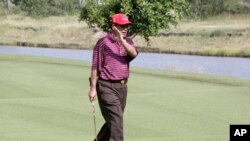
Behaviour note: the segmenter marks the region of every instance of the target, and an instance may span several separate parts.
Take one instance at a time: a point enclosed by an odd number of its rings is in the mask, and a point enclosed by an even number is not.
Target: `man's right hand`
[[[97,70],[91,70],[91,77],[89,77],[89,81],[90,89],[88,94],[90,102],[91,102],[95,101],[97,94],[96,86],[98,77],[97,76]]]
[[[97,93],[96,89],[90,88],[88,95],[89,97],[90,102],[97,100],[96,99]]]

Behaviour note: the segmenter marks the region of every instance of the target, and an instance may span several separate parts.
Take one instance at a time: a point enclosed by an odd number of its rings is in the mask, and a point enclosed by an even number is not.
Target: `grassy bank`
[[[250,82],[245,80],[241,80],[226,78],[220,78],[195,74],[189,74],[166,71],[159,71],[143,70],[132,68],[131,78],[129,81],[129,91],[128,100],[125,117],[125,137],[127,141],[164,141],[168,140],[175,141],[179,141],[183,140],[188,141],[200,140],[205,141],[229,141],[229,124],[250,124]],[[22,141],[73,141],[92,140],[94,133],[92,114],[92,108],[87,96],[88,88],[88,78],[90,70],[90,63],[78,61],[36,57],[7,55],[0,55],[0,122],[1,126],[0,131],[0,137],[1,141],[11,141],[15,140]],[[99,110],[97,110],[97,127],[100,128],[103,121]]]
[[[232,16],[224,15],[220,15],[222,16],[208,18],[207,20],[199,21],[182,21],[176,26],[167,31],[161,30],[159,36],[151,37],[151,45],[160,49],[161,52],[171,53],[190,54],[206,55],[219,56],[231,56],[250,57],[250,15],[236,15]],[[146,46],[146,44],[141,37],[136,37],[136,42],[143,46]]]
[[[227,56],[250,57],[250,15],[221,15],[221,16],[209,18],[207,20],[199,21],[182,21],[176,27],[172,27],[168,30],[161,30],[158,36],[151,37],[151,46],[147,48],[147,44],[143,38],[137,35],[134,40],[141,51],[157,52],[162,53],[196,54],[197,55]],[[84,22],[79,22],[77,16],[73,17],[52,17],[40,19],[32,19],[32,18],[15,15],[2,17],[0,23],[0,44],[5,44],[25,46],[31,46],[61,48],[91,49],[99,38],[103,36],[103,33],[97,30],[95,32],[88,28]]]

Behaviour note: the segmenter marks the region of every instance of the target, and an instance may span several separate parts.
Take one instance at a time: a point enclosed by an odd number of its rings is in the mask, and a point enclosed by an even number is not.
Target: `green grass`
[[[229,124],[250,124],[250,80],[245,80],[208,76],[197,74],[170,72],[172,71],[156,71],[133,68],[129,82],[129,91],[127,105],[125,112],[125,135],[126,141],[212,141],[229,141]],[[0,141],[90,141],[94,136],[94,128],[92,116],[92,108],[87,96],[88,88],[88,77],[90,73],[90,63],[78,61],[38,57],[7,55],[0,55],[0,131]],[[96,105],[97,127],[100,128],[103,122],[97,103]]]

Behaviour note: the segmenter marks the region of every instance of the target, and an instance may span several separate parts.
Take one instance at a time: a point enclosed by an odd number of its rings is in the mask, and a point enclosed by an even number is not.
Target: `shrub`
[[[53,16],[64,15],[70,15],[78,12],[79,10],[79,6],[78,1],[72,0],[18,0],[20,1],[16,4],[19,6],[20,6],[21,10],[25,11],[28,16],[39,17]]]
[[[4,3],[0,1],[0,19],[6,16],[7,12],[5,9],[6,9]]]
[[[216,30],[212,32],[211,32],[209,36],[212,37],[220,37],[228,35],[223,31],[221,30]]]
[[[246,13],[250,13],[250,8],[249,4],[244,3],[240,0],[187,0],[187,1],[189,4],[191,10],[189,16],[193,18],[201,18],[203,19],[208,17],[209,16],[215,16],[226,12],[227,13],[236,14]]]

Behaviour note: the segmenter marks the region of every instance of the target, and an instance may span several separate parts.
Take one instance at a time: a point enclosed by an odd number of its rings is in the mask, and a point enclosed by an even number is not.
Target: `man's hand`
[[[90,102],[91,102],[95,101],[97,94],[96,85],[98,77],[97,76],[97,70],[91,70],[91,77],[89,77],[89,83],[90,89],[88,94]]]
[[[88,95],[89,97],[90,102],[97,100],[96,99],[97,92],[96,89],[90,88]]]
[[[117,42],[121,43],[125,41],[124,38],[124,36],[122,32],[115,26],[114,25],[113,29],[115,33],[117,36]]]

